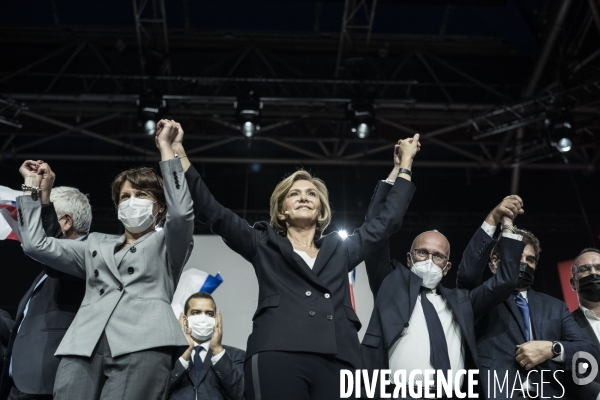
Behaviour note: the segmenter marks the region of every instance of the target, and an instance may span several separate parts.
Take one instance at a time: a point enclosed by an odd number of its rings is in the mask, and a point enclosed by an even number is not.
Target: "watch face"
[[[555,355],[559,355],[560,353],[560,345],[557,343],[553,343],[552,348],[552,350]]]

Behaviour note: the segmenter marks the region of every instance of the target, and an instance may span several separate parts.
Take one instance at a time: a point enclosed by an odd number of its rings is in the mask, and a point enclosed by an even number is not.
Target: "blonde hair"
[[[300,169],[279,182],[273,192],[270,199],[270,226],[278,233],[285,236],[287,232],[287,226],[285,221],[278,218],[281,214],[283,202],[289,191],[295,182],[301,180],[306,180],[313,184],[316,188],[319,198],[321,206],[319,216],[317,220],[316,233],[318,237],[327,227],[331,220],[331,209],[328,198],[328,191],[325,184],[321,179],[314,177],[307,171]]]

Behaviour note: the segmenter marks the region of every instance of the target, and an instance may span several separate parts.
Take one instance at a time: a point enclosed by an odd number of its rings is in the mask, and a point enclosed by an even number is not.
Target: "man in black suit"
[[[600,250],[593,248],[586,248],[580,252],[578,256],[574,259],[572,267],[572,277],[570,281],[572,289],[578,293],[579,303],[579,307],[572,312],[572,316],[588,339],[600,350],[600,301]],[[600,372],[591,383],[584,385],[576,385],[571,382],[571,376],[566,377],[567,381],[569,397],[573,399],[581,399],[600,400]]]
[[[512,399],[520,396],[561,398],[565,391],[564,385],[559,382],[565,379],[561,371],[570,374],[573,355],[580,350],[592,354],[597,360],[600,353],[581,331],[570,314],[564,302],[550,296],[534,291],[530,288],[539,259],[540,247],[538,239],[530,232],[515,229],[515,233],[521,235],[526,245],[521,255],[519,280],[512,295],[501,304],[495,307],[479,320],[476,327],[477,349],[479,356],[480,372],[485,388],[489,388],[489,397],[497,399]],[[458,273],[458,285],[469,289],[481,282],[482,269],[489,254],[490,244],[495,242],[493,236],[498,220],[490,222],[486,221],[473,237],[465,253],[470,262],[461,264]],[[493,248],[490,265],[492,272],[501,271],[503,255]],[[499,243],[504,242],[504,237]]]
[[[6,351],[8,346],[8,342],[10,337],[10,332],[14,323],[9,313],[3,310],[0,310],[0,372],[3,368]]]
[[[385,369],[391,370],[394,390],[387,390],[393,397],[399,395],[411,398],[425,398],[426,391],[440,398],[452,398],[452,393],[438,392],[435,377],[426,377],[425,371],[416,377],[417,382],[408,382],[412,370],[452,370],[452,374],[443,374],[455,383],[458,370],[477,369],[477,350],[474,331],[475,321],[510,295],[518,276],[519,257],[525,245],[519,240],[508,238],[503,242],[502,251],[504,267],[500,273],[480,287],[471,291],[446,288],[439,284],[442,278],[450,269],[450,244],[444,236],[435,230],[420,234],[416,237],[407,256],[408,268],[395,260],[389,261],[389,250],[387,244],[382,251],[365,260],[370,286],[375,299],[375,307],[361,346],[363,367],[370,371]],[[379,212],[379,207],[390,188],[390,177],[386,183],[379,183],[366,219]],[[453,392],[469,393],[466,377],[459,378],[459,387],[453,387]],[[394,375],[403,370],[406,376],[396,381]],[[482,387],[473,387],[470,393],[483,392]],[[504,216],[504,223],[512,225],[512,218]],[[377,393],[366,393],[368,397],[381,394]]]
[[[0,325],[5,325],[0,330],[8,329],[10,333],[3,366],[0,384],[0,399],[18,400],[29,399],[52,399],[53,386],[59,360],[54,354],[78,310],[85,293],[85,281],[59,272],[40,264],[43,270],[37,277],[19,304],[13,326],[8,326],[13,322],[5,318],[0,318]],[[41,187],[42,215],[43,224],[47,235],[66,239],[83,240],[91,225],[91,207],[87,197],[75,188],[59,187],[52,189],[53,178],[48,180],[48,185]]]
[[[244,400],[244,364],[245,352],[235,347],[221,345],[223,330],[221,312],[217,311],[215,302],[211,295],[203,292],[192,294],[186,301],[183,312],[179,318],[182,329],[190,346],[176,363],[171,375],[169,394],[169,400]]]

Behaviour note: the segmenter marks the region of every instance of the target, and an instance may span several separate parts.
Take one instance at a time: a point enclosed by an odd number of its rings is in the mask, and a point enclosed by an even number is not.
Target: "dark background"
[[[166,95],[197,96],[192,100],[171,100],[166,116],[181,122],[188,136],[186,149],[241,135],[232,127],[236,122],[231,97],[256,86],[261,97],[286,97],[287,101],[265,101],[263,125],[292,120],[291,124],[265,132],[264,137],[285,140],[330,138],[329,147],[349,140],[348,153],[366,155],[338,165],[301,156],[295,151],[269,142],[245,139],[205,150],[191,160],[217,199],[252,222],[268,219],[268,201],[273,188],[282,177],[302,166],[327,182],[334,215],[329,231],[344,229],[351,231],[361,224],[377,180],[386,178],[392,166],[392,151],[368,152],[409,135],[377,120],[375,132],[366,141],[358,141],[350,131],[342,106],[297,105],[288,98],[353,98],[371,92],[378,103],[377,115],[426,133],[470,118],[482,112],[572,87],[600,76],[597,57],[575,72],[572,66],[597,52],[600,38],[588,0],[572,1],[534,94],[525,94],[562,2],[540,0],[478,1],[380,1],[377,5],[370,48],[359,50],[351,46],[343,51],[344,68],[336,77],[335,73],[344,1],[265,1],[231,0],[214,2],[166,1],[171,73],[165,72],[151,58],[161,47],[144,46],[145,70],[141,70],[132,4],[124,1],[39,1],[33,2],[0,2],[0,98],[17,100],[33,112],[74,127],[115,111],[119,116],[88,129],[94,132],[155,153],[153,139],[144,135],[139,127],[135,98],[149,88]],[[401,231],[391,239],[392,255],[404,262],[413,237],[424,230],[437,229],[450,239],[452,268],[442,283],[453,287],[462,251],[489,211],[511,192],[514,129],[477,141],[472,127],[463,127],[435,137],[443,143],[424,141],[412,172],[417,189]],[[567,154],[568,168],[559,156],[522,165],[517,191],[524,201],[525,214],[517,218],[516,225],[534,232],[543,247],[533,289],[562,298],[556,263],[573,258],[581,249],[600,242],[598,114],[598,98],[569,106],[577,123],[573,150]],[[144,165],[157,167],[155,155],[143,155],[81,134],[75,129],[53,138],[66,129],[23,112],[18,118],[20,129],[0,124],[0,185],[18,189],[22,181],[17,169],[25,158],[43,158],[57,174],[55,186],[73,186],[89,194],[94,217],[91,231],[121,234],[123,230],[110,199],[110,182],[121,170]],[[0,240],[0,307],[14,314],[19,300],[40,270],[23,254],[18,242]],[[433,69],[453,100],[448,99],[414,52],[438,56],[507,96],[503,100],[436,65]],[[355,80],[335,93],[327,87],[291,87],[276,83],[251,84],[246,78],[301,78]],[[91,43],[69,62],[69,50],[11,78],[14,73],[67,44]],[[160,76],[240,78],[239,82],[201,86],[191,80],[166,83]],[[419,81],[409,92],[364,84],[364,80]],[[539,137],[545,130],[540,122],[525,127],[525,138]],[[228,59],[227,52],[241,53],[247,46],[258,50],[235,65],[236,57]],[[476,162],[444,147],[445,142],[481,157]],[[395,109],[388,104],[409,99],[417,106]],[[90,50],[94,46],[111,70],[105,69]],[[227,61],[210,70],[210,65],[223,56]],[[28,148],[27,144],[46,138],[54,139]],[[210,233],[207,228],[197,224],[196,234]],[[266,67],[258,52],[270,59],[272,68]],[[364,43],[365,35],[358,32],[353,42]],[[116,50],[116,41],[122,39],[127,49]],[[106,96],[131,96],[109,102]],[[401,73],[392,73],[404,61]],[[99,100],[90,100],[92,95],[104,96]],[[5,109],[0,114],[12,118]],[[351,60],[360,59],[356,68]]]

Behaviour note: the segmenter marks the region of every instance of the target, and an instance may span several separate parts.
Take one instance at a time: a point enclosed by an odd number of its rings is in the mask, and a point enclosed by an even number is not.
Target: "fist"
[[[156,143],[159,148],[161,144],[171,146],[179,136],[180,124],[179,124],[172,120],[163,119],[157,123],[156,136]],[[180,141],[184,135],[182,131]]]
[[[416,153],[420,150],[421,145],[419,141],[420,135],[417,133],[411,138],[404,139],[399,141],[397,146],[395,148],[395,153],[398,153],[400,155],[400,159],[411,160],[415,157]]]
[[[34,182],[37,183],[37,187],[39,187],[39,183],[41,179],[41,176],[38,176],[38,171],[39,165],[37,161],[28,160],[23,163],[19,169],[19,171],[24,178],[30,182]]]
[[[490,212],[486,218],[486,223],[494,226],[501,222],[504,217],[509,219],[513,221],[519,215],[524,213],[523,206],[523,201],[519,196],[515,195],[511,195],[504,198],[502,202],[499,204]]]

